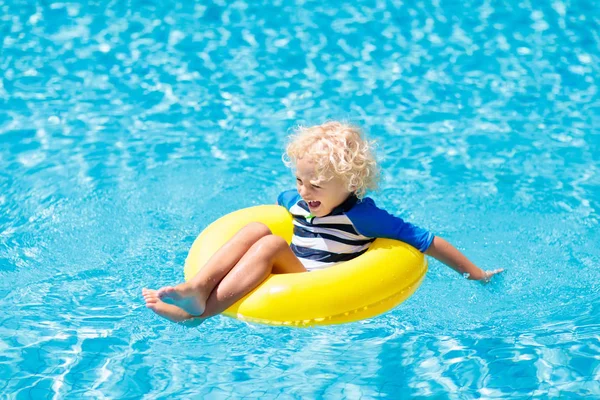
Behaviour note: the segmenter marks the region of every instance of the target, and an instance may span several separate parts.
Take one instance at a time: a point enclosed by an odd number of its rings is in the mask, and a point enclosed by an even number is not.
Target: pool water
[[[161,2],[157,1],[30,2],[22,0],[0,0],[0,394],[9,398],[378,398],[463,398],[600,397],[600,96],[600,19],[595,1],[365,1],[345,3],[312,1]],[[294,179],[280,159],[288,134],[299,124],[313,124],[340,118],[361,125],[377,143],[383,175],[380,191],[372,194],[379,205],[449,240],[483,269],[506,268],[489,286],[471,282],[433,259],[424,283],[410,299],[384,316],[346,325],[308,329],[259,326],[217,316],[195,330],[168,323],[145,308],[140,289],[181,282],[186,254],[197,234],[216,218],[239,208],[273,202],[280,191],[293,187]]]

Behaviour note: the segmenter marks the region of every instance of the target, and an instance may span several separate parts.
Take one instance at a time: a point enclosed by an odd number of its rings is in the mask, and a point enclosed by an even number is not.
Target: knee
[[[262,223],[258,222],[252,222],[245,226],[240,230],[240,233],[244,239],[251,243],[254,243],[266,236],[271,235],[271,231],[268,226]]]
[[[277,253],[283,249],[288,247],[288,243],[282,238],[276,235],[270,234],[259,239],[254,246],[253,246],[256,250],[265,255],[273,255]]]
[[[268,226],[260,222],[251,222],[242,229],[246,230],[251,234],[262,237],[265,236],[269,235],[272,233]]]

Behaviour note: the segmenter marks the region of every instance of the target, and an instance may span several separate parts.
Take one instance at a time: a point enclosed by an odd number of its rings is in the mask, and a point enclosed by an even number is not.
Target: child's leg
[[[178,322],[178,323],[190,320],[195,317],[177,306],[165,303],[158,297],[158,291],[144,288],[142,292],[147,307],[151,309],[159,315],[173,322]]]
[[[169,292],[168,296],[173,301],[174,305],[163,303],[154,293],[145,293],[145,299],[152,301],[154,296],[157,300],[155,305],[148,306],[158,314],[175,322],[200,322],[204,319],[222,312],[255,288],[272,272],[277,273],[286,273],[305,272],[306,270],[283,239],[274,235],[268,235],[258,240],[239,261],[206,298],[205,293],[209,292],[201,285],[194,290],[188,290],[186,284],[178,285]],[[202,314],[191,313],[185,308],[190,304],[200,304],[207,304]]]
[[[274,235],[270,235],[262,238],[253,245],[230,272],[223,279],[211,293],[206,303],[206,307],[201,317],[206,318],[219,314],[224,311],[260,284],[271,273],[290,273],[307,272],[304,267],[292,251],[284,239]]]
[[[200,315],[205,310],[202,298],[206,299],[214,288],[252,246],[261,238],[271,233],[268,227],[261,223],[250,223],[239,231],[211,257],[207,263],[190,282],[184,283],[175,287],[164,287],[156,291],[148,289],[143,290],[147,306],[160,315],[172,320],[178,320],[185,319],[182,313],[175,313],[171,307],[160,299],[169,298],[190,317]],[[182,300],[183,304],[178,304],[182,295],[186,298]],[[189,294],[194,294],[193,298],[189,298]],[[196,293],[197,289],[201,293]],[[171,314],[175,314],[171,319]],[[196,294],[200,295],[197,299]]]

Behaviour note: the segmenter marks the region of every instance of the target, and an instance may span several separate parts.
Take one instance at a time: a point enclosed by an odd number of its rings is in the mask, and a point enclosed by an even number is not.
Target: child
[[[299,129],[286,149],[287,157],[286,164],[295,169],[297,189],[280,193],[278,204],[286,207],[294,218],[294,232],[291,245],[271,233],[268,227],[260,223],[252,223],[244,227],[214,254],[203,268],[189,281],[173,287],[167,286],[158,290],[142,289],[146,305],[159,315],[175,322],[201,321],[224,311],[252,290],[271,274],[303,272],[327,267],[356,257],[365,252],[376,237],[397,239],[409,244],[474,280],[486,281],[503,270],[483,271],[445,240],[389,214],[376,206],[372,199],[364,196],[367,190],[375,188],[378,176],[376,162],[370,150],[370,145],[356,127],[341,122],[329,122],[322,125]]]

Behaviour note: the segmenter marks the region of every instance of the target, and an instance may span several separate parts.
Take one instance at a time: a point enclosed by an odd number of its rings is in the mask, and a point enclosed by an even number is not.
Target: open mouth
[[[320,201],[307,201],[309,208],[314,209],[318,208],[320,205],[321,204]]]

